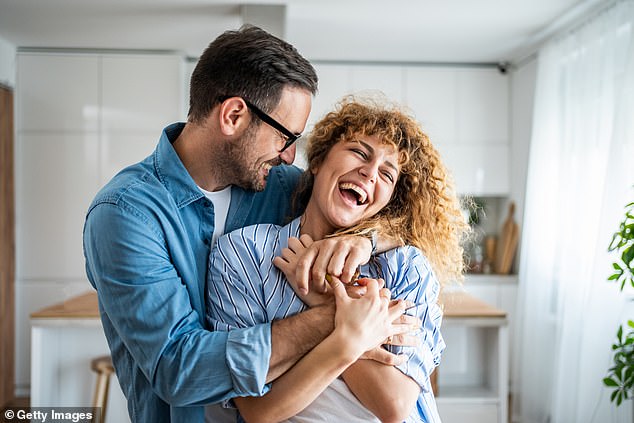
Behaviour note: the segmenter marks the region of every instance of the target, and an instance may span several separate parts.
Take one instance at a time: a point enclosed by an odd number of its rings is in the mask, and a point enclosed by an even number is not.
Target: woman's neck
[[[311,201],[310,200],[304,212],[300,218],[300,235],[308,234],[314,241],[321,240],[335,231],[335,229],[330,226],[322,215],[316,211]]]

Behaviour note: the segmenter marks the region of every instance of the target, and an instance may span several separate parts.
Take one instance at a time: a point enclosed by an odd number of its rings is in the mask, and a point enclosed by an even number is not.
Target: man
[[[253,26],[236,31],[228,31],[212,42],[202,55],[191,78],[191,98],[187,123],[176,123],[165,128],[152,155],[120,172],[99,192],[88,210],[84,231],[84,246],[87,276],[98,293],[102,322],[120,383],[128,402],[128,410],[133,422],[203,422],[205,405],[237,396],[260,396],[268,390],[266,383],[281,375],[329,333],[333,326],[334,306],[318,307],[288,319],[230,332],[210,332],[204,329],[204,288],[208,255],[215,236],[254,223],[284,223],[290,216],[290,198],[301,171],[291,166],[296,152],[294,142],[305,127],[318,79],[312,66],[290,45]],[[311,249],[311,257],[302,261],[303,268],[316,267],[312,274],[323,275],[328,271],[348,279],[362,258],[368,259],[372,244],[363,237]],[[348,257],[344,267],[342,257]]]

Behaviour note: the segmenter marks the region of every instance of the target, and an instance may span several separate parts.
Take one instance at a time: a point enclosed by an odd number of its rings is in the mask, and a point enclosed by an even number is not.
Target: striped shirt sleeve
[[[409,300],[418,305],[410,310],[407,314],[415,315],[422,321],[422,327],[417,333],[421,346],[413,347],[387,346],[388,350],[396,354],[405,354],[409,357],[406,362],[398,366],[401,371],[415,380],[424,392],[429,392],[431,388],[429,378],[432,372],[440,363],[441,355],[445,347],[441,332],[442,312],[438,302],[438,298],[440,287],[439,283],[433,272],[429,263],[421,251],[414,247],[408,246],[389,251],[377,257],[386,286],[391,290],[393,298]]]
[[[262,284],[263,277],[261,273],[262,265],[262,255],[258,253],[258,249],[253,247],[255,243],[271,225],[258,225],[237,230],[219,239],[210,256],[209,263],[206,292],[206,321],[210,330],[223,331],[228,331],[235,328],[243,328],[269,321],[265,308]]]

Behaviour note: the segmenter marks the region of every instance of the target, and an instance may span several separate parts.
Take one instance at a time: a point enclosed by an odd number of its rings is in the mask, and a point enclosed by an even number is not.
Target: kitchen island
[[[109,353],[100,320],[96,293],[92,291],[38,311],[32,314],[31,401],[31,407],[58,406],[90,406],[97,376],[90,371],[90,361],[95,357]],[[508,410],[508,339],[506,313],[477,299],[463,291],[451,291],[441,295],[440,302],[443,306],[443,334],[455,331],[477,331],[482,333],[486,342],[475,351],[468,351],[464,353],[478,355],[483,359],[481,376],[474,380],[457,380],[443,377],[446,373],[440,365],[437,403],[444,423],[469,421],[505,423]],[[123,395],[117,381],[113,380],[110,386],[110,394],[107,415],[110,421],[129,422]],[[453,348],[450,341],[446,353]]]

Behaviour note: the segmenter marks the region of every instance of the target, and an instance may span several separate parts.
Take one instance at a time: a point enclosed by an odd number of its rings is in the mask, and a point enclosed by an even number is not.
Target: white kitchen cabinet
[[[462,145],[509,145],[509,128],[509,79],[507,75],[500,72],[495,68],[459,68],[455,70],[456,80],[457,142]]]
[[[20,134],[17,151],[16,182],[16,280],[76,280],[84,277],[85,273],[82,246],[82,229],[86,211],[98,188],[99,178],[98,153],[98,134],[77,132],[67,133],[42,133],[35,132]]]
[[[496,68],[403,65],[339,64],[316,64],[321,90],[316,96],[314,109],[310,119],[311,124],[333,107],[334,102],[346,94],[375,94],[380,91],[389,99],[405,105],[422,126],[440,152],[443,160],[452,174],[459,194],[482,196],[506,196],[510,193],[509,150],[509,88],[508,76],[499,72]]]
[[[438,369],[437,393],[436,400],[440,415],[444,423],[480,422],[485,423],[506,423],[508,413],[509,349],[508,326],[505,312],[460,291],[449,291],[442,294],[441,301],[444,306],[444,314],[442,332],[447,346],[443,355],[442,363]]]
[[[509,163],[509,147],[505,144],[471,144],[467,145],[455,144],[440,144],[435,144],[445,165],[453,176],[456,188],[459,193],[474,196],[498,196],[502,197],[508,195],[510,188]]]
[[[406,89],[404,95],[405,104],[415,112],[415,116],[422,126],[425,132],[436,146],[455,144],[457,139],[457,127],[458,123],[456,110],[457,87],[456,74],[453,69],[444,67],[431,67],[409,66],[405,68]]]
[[[39,310],[31,315],[31,341],[32,345],[31,364],[31,385],[30,406],[35,407],[91,407],[96,386],[96,375],[91,369],[91,360],[97,357],[109,354],[109,350],[99,317],[96,293],[93,291],[56,305]],[[116,376],[112,374],[110,383],[106,414],[108,422],[116,422],[125,423],[130,421],[127,411],[127,403]]]
[[[99,83],[99,59],[97,55],[87,54],[54,54],[20,53],[18,56],[16,102],[17,108],[16,131],[68,131],[98,131]]]
[[[183,88],[179,82],[183,80],[184,64],[182,57],[171,55],[121,55],[101,55],[101,81],[102,101],[100,106],[102,131],[124,131],[129,132],[152,131],[158,134],[163,127],[177,120],[183,120],[182,111],[182,94]]]
[[[60,298],[47,296],[51,287],[63,293],[82,285],[88,289],[82,246],[82,233],[86,210],[96,192],[122,167],[141,160],[152,152],[164,125],[183,119],[184,83],[183,77],[184,59],[178,55],[33,52],[21,52],[17,54],[16,109],[16,310],[26,315],[43,305]],[[28,368],[19,365],[16,369],[16,384],[18,392],[28,396],[30,376]],[[17,356],[28,360],[31,351],[28,336],[17,334]],[[79,355],[90,346],[80,345]]]
[[[474,68],[446,67],[428,68],[411,66],[406,69],[406,87],[405,92],[406,102],[422,125],[441,154],[442,159],[453,176],[457,190],[461,194],[484,196],[504,196],[510,192],[509,162],[509,100],[508,77],[493,68]]]
[[[344,95],[349,94],[351,90],[351,74],[350,65],[315,64],[315,69],[319,78],[318,91],[313,102],[310,116],[309,123],[312,124],[319,120],[327,113],[333,110],[336,103],[340,101]]]
[[[364,93],[367,95],[385,95],[388,99],[402,103],[404,99],[404,69],[402,66],[388,65],[368,65],[366,66],[351,66],[351,89],[352,93]]]
[[[58,280],[75,280],[85,277],[81,239],[84,216],[91,200],[101,186],[121,167],[140,160],[151,153],[163,127],[181,118],[183,91],[182,74],[184,66],[182,58],[174,55],[25,53],[18,55],[19,76],[17,94],[18,110],[16,146],[17,271],[18,279]]]

